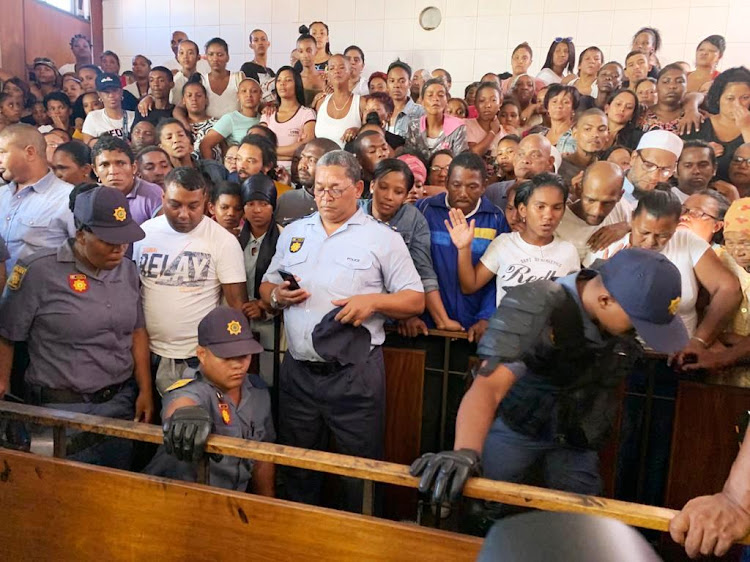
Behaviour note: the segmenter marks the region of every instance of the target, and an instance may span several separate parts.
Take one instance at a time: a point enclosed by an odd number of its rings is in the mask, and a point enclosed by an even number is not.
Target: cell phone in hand
[[[283,270],[279,270],[279,274],[284,281],[288,281],[289,285],[288,289],[293,291],[300,289],[300,287],[293,274]]]

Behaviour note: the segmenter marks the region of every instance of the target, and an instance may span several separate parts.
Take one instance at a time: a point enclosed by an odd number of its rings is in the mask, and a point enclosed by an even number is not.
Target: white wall
[[[390,61],[400,56],[415,68],[444,66],[453,75],[455,95],[463,91],[463,87],[486,72],[509,70],[509,55],[516,44],[527,40],[534,50],[533,72],[540,68],[550,42],[557,36],[572,36],[579,52],[590,44],[600,46],[607,59],[623,60],[629,49],[631,36],[641,26],[652,25],[662,32],[664,44],[659,55],[663,63],[682,59],[692,63],[698,41],[712,33],[726,36],[728,47],[721,68],[750,63],[750,0],[104,0],[104,47],[119,53],[125,71],[133,54],[144,54],[156,64],[171,56],[169,42],[172,30],[181,29],[200,44],[214,36],[222,36],[230,45],[230,68],[235,69],[253,56],[248,46],[248,33],[257,26],[266,30],[272,43],[270,61],[274,68],[287,63],[298,33],[298,25],[316,20],[326,21],[330,28],[332,51],[338,52],[354,42],[366,52],[366,72],[385,69]],[[416,18],[425,6],[435,6],[441,9],[443,21],[437,29],[428,32],[421,29]]]

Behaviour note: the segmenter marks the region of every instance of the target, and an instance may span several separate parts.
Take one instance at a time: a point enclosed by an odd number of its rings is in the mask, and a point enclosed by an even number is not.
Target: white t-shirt
[[[108,134],[124,140],[126,136],[123,131],[124,125],[124,119],[113,119],[107,116],[104,109],[91,111],[86,117],[82,128],[82,132],[93,137],[99,137],[104,134]],[[129,132],[132,128],[135,117],[134,111],[122,111],[127,121],[127,136],[129,139]]]
[[[630,223],[633,209],[631,205],[622,197],[610,213],[604,220],[601,225],[589,225],[568,208],[564,214],[560,223],[556,231],[556,235],[574,245],[584,266],[591,265],[585,261],[589,251],[587,243],[592,235],[603,226],[624,222]]]
[[[221,95],[215,93],[211,88],[208,73],[201,72],[203,84],[206,88],[208,95],[208,105],[206,111],[209,117],[219,118],[226,114],[239,109],[239,102],[237,98],[237,94],[239,85],[246,77],[240,72],[232,72],[230,75],[228,85]]]
[[[561,277],[581,269],[578,254],[573,245],[556,237],[552,242],[544,246],[537,246],[529,244],[523,240],[518,232],[501,234],[492,241],[481,258],[481,262],[485,267],[496,275],[497,291],[497,304],[499,304],[506,291],[506,287],[516,286],[538,280]]]
[[[179,233],[172,229],[164,216],[159,216],[142,224],[146,237],[134,244],[133,259],[138,264],[142,285],[141,289],[146,326],[149,334],[151,351],[163,357],[182,359],[194,356],[196,351],[198,324],[209,312],[219,305],[222,297],[221,284],[246,283],[243,252],[237,239],[230,233],[208,217],[204,217],[199,225],[189,233]]]
[[[664,248],[659,252],[669,259],[680,271],[682,292],[678,312],[690,336],[694,334],[698,321],[696,309],[696,304],[699,288],[699,284],[694,271],[695,267],[706,251],[710,249],[709,244],[687,229],[678,229]],[[607,248],[593,255],[594,259],[608,259],[622,249],[630,247],[630,232],[627,235]]]

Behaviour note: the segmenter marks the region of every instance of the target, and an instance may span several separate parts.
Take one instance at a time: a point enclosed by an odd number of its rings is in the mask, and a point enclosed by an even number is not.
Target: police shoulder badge
[[[186,379],[182,379],[178,380],[171,385],[166,389],[166,392],[172,391],[185,386],[196,380],[197,379],[188,378],[184,378]]]
[[[669,314],[673,316],[675,315],[678,309],[679,305],[681,301],[681,297],[677,297],[673,299],[670,302],[668,309]]]
[[[230,335],[238,335],[241,333],[242,329],[241,325],[238,321],[234,320],[227,324],[227,330]]]
[[[124,207],[117,207],[114,211],[113,215],[116,220],[120,222],[125,221],[127,217],[127,213]]]
[[[88,291],[89,287],[89,283],[86,274],[70,274],[68,277],[69,287],[76,293],[84,293]]]
[[[27,268],[21,265],[16,264],[12,270],[8,278],[7,283],[7,287],[12,290],[16,290],[19,289],[25,276],[27,272]]]
[[[229,405],[223,402],[219,403],[220,413],[222,420],[225,425],[229,425],[231,422],[231,415]]]
[[[299,251],[302,247],[305,239],[302,237],[293,237],[290,244],[289,250],[291,253],[295,253]]]

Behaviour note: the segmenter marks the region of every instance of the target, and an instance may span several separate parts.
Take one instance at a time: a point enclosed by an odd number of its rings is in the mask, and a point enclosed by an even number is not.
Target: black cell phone
[[[301,289],[293,274],[283,270],[279,270],[279,273],[283,280],[289,282],[288,290],[296,290]]]

